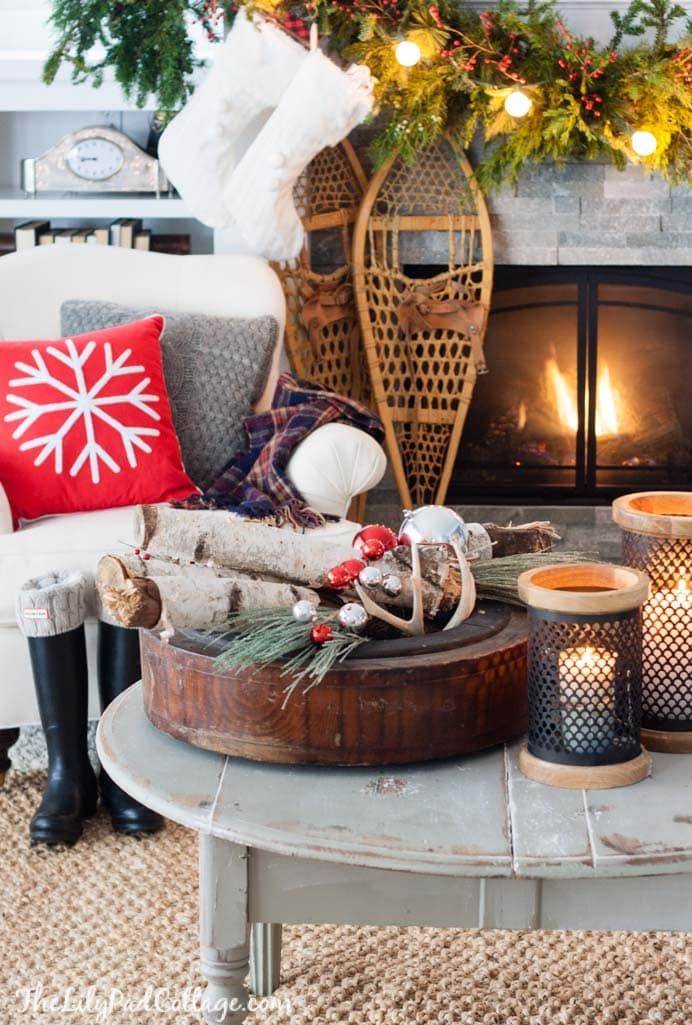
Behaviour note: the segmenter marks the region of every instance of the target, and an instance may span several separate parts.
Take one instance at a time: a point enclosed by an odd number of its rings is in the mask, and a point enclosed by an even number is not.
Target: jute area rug
[[[30,848],[27,824],[40,795],[44,773],[10,773],[0,793],[0,832],[2,939],[0,966],[0,1025],[157,1025],[198,1025],[201,980],[197,968],[197,887],[196,836],[170,822],[159,836],[138,840],[118,838],[102,815],[88,824],[82,841],[72,849]],[[692,1022],[692,938],[679,934],[519,932],[307,926],[286,928],[281,986],[272,1005],[249,1016],[250,1025],[555,1025],[688,1025]]]

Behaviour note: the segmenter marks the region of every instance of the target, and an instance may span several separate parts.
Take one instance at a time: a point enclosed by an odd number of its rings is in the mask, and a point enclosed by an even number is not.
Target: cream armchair
[[[41,247],[0,259],[0,340],[60,337],[59,310],[65,299],[99,299],[127,305],[240,317],[271,315],[280,323],[282,339],[286,305],[278,278],[266,263],[247,256],[173,256],[105,247]],[[132,508],[128,508],[44,518],[13,533],[5,498],[0,489],[0,775],[7,767],[7,749],[16,738],[16,727],[39,721],[26,642],[14,623],[16,591],[25,580],[53,570],[77,569],[92,577],[99,555],[127,543],[131,537]],[[315,432],[306,442],[307,451],[296,450],[291,467],[294,483],[326,512],[343,516],[353,496],[374,486],[384,473],[385,459],[381,448],[371,437],[346,425],[328,425]],[[281,342],[275,355],[271,377],[256,409],[267,409],[284,356]],[[95,677],[95,623],[87,623],[88,650],[91,682]],[[321,529],[351,533],[354,526],[343,521]],[[90,682],[90,713],[99,714],[95,686]]]

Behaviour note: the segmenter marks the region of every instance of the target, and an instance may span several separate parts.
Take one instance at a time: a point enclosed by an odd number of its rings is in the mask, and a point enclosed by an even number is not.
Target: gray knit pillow
[[[171,312],[157,308],[134,309],[103,301],[68,300],[61,305],[61,332],[66,337],[117,326],[160,312],[166,322],[162,342],[162,356],[166,382],[186,470],[197,485],[204,489],[215,480],[228,462],[246,444],[242,421],[249,415],[265,387],[278,337],[278,322],[271,316],[246,319]]]

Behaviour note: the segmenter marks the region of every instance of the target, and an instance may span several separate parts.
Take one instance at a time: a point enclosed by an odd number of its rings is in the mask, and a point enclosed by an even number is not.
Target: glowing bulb
[[[645,130],[640,130],[633,133],[631,139],[632,147],[635,153],[642,157],[646,157],[652,155],[657,148],[657,140],[653,133]]]
[[[515,118],[522,118],[527,115],[533,106],[533,102],[529,96],[520,89],[515,89],[505,98],[504,107],[506,113]]]
[[[395,51],[395,56],[398,63],[404,67],[414,67],[420,60],[422,55],[420,48],[415,42],[408,40],[403,40],[397,44]]]

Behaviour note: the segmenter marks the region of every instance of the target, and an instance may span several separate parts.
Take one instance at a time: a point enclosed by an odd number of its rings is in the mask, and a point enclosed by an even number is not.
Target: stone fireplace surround
[[[505,188],[487,199],[494,236],[496,264],[555,265],[692,266],[692,190],[688,185],[670,186],[660,177],[647,175],[641,167],[632,165],[623,171],[599,163],[570,163],[563,167],[544,166],[523,174],[516,186]]]
[[[692,190],[688,185],[670,186],[658,176],[647,175],[641,167],[632,166],[621,172],[605,164],[573,162],[561,167],[547,165],[525,172],[515,186],[506,187],[486,198],[493,228],[496,265],[653,267],[660,266],[692,266]],[[557,505],[480,505],[456,507],[467,519],[505,523],[547,518],[556,523],[567,547],[591,551],[611,560],[619,558],[621,531],[612,524],[609,506],[590,504],[572,505],[567,501]],[[369,498],[367,520],[385,522],[397,528],[401,507],[392,480],[388,477]],[[416,253],[406,254],[407,262],[425,264],[447,263],[446,240],[431,235]]]

